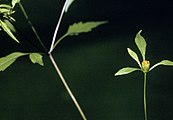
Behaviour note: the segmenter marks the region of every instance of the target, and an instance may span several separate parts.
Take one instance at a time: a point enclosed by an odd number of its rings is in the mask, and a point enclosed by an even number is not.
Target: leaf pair
[[[140,61],[137,54],[132,50],[129,48],[127,48],[127,50],[130,56],[136,61],[139,66],[139,68],[127,67],[120,69],[117,73],[116,71],[115,76],[121,75],[128,74],[137,70],[144,72],[148,72],[155,68],[156,67],[160,65],[173,66],[173,62],[169,60],[163,60],[160,62],[154,65],[150,68],[150,62],[146,60],[146,56],[145,58],[146,52],[146,48],[147,44],[143,36],[141,36],[141,34],[142,30],[141,30],[136,34],[135,41],[135,42],[141,54],[143,60],[141,63]]]
[[[32,63],[37,63],[41,65],[41,66],[45,65],[43,64],[42,55],[38,53],[25,53],[19,52],[15,52],[13,53],[12,53],[4,57],[0,58],[0,71],[3,71],[10,66],[10,65],[16,61],[16,59],[22,56],[29,55],[29,57]]]

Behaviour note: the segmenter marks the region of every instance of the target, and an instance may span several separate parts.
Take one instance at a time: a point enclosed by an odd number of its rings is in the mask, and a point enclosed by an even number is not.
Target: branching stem
[[[145,71],[144,74],[144,114],[145,120],[147,120],[147,94],[146,91],[147,93],[146,88],[147,90],[146,86],[147,88],[146,83],[147,85],[146,81],[147,77],[147,73]]]
[[[83,119],[83,120],[87,120],[85,115],[76,99],[73,94],[68,85],[59,68],[52,55],[52,52],[54,49],[63,38],[67,36],[66,34],[63,36],[55,43],[55,41],[58,31],[63,15],[65,11],[65,10],[68,0],[66,0],[66,1],[61,12],[61,14],[55,30],[52,41],[50,49],[48,53],[47,53],[54,67],[62,82],[71,98],[74,103],[80,114]],[[32,29],[35,35],[44,49],[47,51],[47,50],[44,44],[41,40],[39,36],[34,27],[29,19],[29,18],[24,8],[20,2],[19,5],[28,23]]]

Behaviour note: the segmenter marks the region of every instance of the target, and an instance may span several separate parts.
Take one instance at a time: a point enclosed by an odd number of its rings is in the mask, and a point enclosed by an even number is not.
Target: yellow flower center
[[[144,72],[148,72],[150,67],[150,62],[146,60],[145,59],[142,63],[142,71]]]

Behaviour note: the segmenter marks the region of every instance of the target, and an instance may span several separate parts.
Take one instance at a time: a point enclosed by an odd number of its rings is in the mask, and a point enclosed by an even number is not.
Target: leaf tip
[[[119,76],[116,72],[114,75],[114,77]]]
[[[20,43],[20,41],[16,40],[17,43]]]
[[[100,21],[100,25],[109,23],[109,21]]]
[[[139,30],[138,34],[141,34],[142,30],[143,29]]]

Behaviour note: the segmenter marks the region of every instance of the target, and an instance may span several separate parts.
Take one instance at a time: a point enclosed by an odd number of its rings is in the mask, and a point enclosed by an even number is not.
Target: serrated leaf
[[[14,40],[19,43],[19,42],[15,36],[13,34],[10,29],[7,25],[6,23],[1,20],[0,21],[0,25],[7,34]]]
[[[79,33],[89,32],[94,28],[98,27],[100,25],[107,23],[106,21],[102,21],[100,22],[88,22],[84,23],[80,22],[78,23],[74,23],[74,24],[69,26],[67,33],[63,35],[60,39],[58,39],[54,45],[54,48],[59,44],[61,40],[68,36],[79,35]]]
[[[16,59],[27,54],[28,53],[15,52],[13,53],[12,53],[4,57],[0,58],[0,71],[3,71],[7,68],[13,63],[14,63]]]
[[[104,21],[101,21],[99,22],[90,22],[82,23],[84,22],[75,23],[72,25],[70,25],[66,34],[69,35],[78,35],[80,33],[84,33],[92,31],[92,29],[97,27],[108,22]]]
[[[136,53],[129,48],[127,48],[127,50],[130,56],[137,62],[141,69],[141,65],[138,57]]]
[[[69,8],[74,1],[75,0],[67,0],[66,9],[65,7],[65,12],[67,12]]]
[[[11,5],[12,3],[12,7],[15,7],[16,4],[20,2],[20,0],[12,0]]]
[[[115,73],[115,76],[128,74],[135,71],[140,70],[142,70],[138,68],[126,67],[119,70],[119,71]]]
[[[146,47],[147,45],[145,39],[140,35],[142,31],[141,29],[137,34],[135,38],[135,42],[137,46],[141,53],[143,60],[145,60]]]
[[[156,67],[160,65],[171,66],[173,66],[173,62],[169,60],[162,60],[162,61],[152,66],[149,71],[150,71]]]
[[[37,63],[42,66],[45,64],[43,64],[42,55],[38,53],[31,53],[30,52],[29,57],[32,63],[35,63],[33,64]]]

